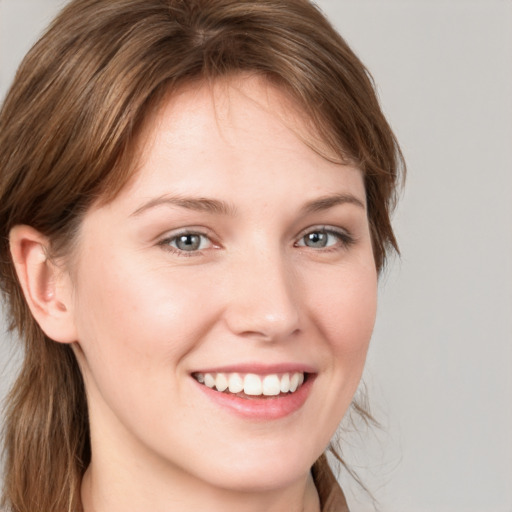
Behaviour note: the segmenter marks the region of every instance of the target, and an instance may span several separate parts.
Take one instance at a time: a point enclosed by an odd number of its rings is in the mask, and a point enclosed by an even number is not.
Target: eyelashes
[[[307,232],[303,233],[294,246],[322,250],[327,250],[339,248],[347,248],[352,245],[355,241],[351,234],[344,230],[332,227],[316,227],[312,228],[308,228]]]
[[[201,253],[206,250],[213,248],[219,248],[213,242],[208,234],[193,230],[185,230],[167,237],[166,237],[157,244],[170,252],[174,253],[180,256],[193,256]]]
[[[309,228],[301,233],[294,245],[294,247],[307,249],[316,252],[330,252],[340,250],[345,250],[355,243],[355,239],[347,230],[330,226],[315,226]],[[209,234],[193,229],[184,229],[159,241],[157,244],[175,255],[187,257],[201,255],[205,251],[212,249],[219,249],[221,246],[215,242]]]
[[[183,233],[166,240],[165,242],[171,247],[176,250],[186,252],[193,252],[208,249],[212,244],[210,240],[206,235],[200,233],[192,232],[188,233]]]

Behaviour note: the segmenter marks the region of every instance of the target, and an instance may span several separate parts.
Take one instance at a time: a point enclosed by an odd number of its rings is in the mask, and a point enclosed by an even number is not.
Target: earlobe
[[[48,337],[58,342],[67,343],[72,343],[77,340],[73,311],[71,281],[67,272],[58,266],[48,257],[49,247],[49,240],[36,230],[26,225],[19,225],[11,229],[9,237],[11,253],[17,274],[26,300],[34,318]]]

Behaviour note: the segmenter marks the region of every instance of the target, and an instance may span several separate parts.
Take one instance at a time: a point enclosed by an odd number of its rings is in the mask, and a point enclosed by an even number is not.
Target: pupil
[[[188,234],[187,235],[183,235],[179,237],[176,243],[177,247],[181,250],[188,251],[198,250],[200,243],[200,238],[198,235]]]
[[[325,247],[327,241],[327,237],[326,233],[320,232],[314,232],[316,233],[311,233],[307,235],[307,245],[311,247]]]

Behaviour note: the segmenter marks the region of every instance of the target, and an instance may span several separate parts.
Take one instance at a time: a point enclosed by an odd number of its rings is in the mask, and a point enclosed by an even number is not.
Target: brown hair
[[[80,511],[80,480],[90,460],[87,408],[83,381],[71,348],[48,339],[31,316],[20,287],[9,250],[8,235],[13,225],[28,224],[50,239],[53,253],[66,253],[84,213],[97,198],[108,201],[124,186],[131,175],[136,136],[145,120],[174,89],[193,80],[209,80],[239,72],[256,72],[284,88],[306,113],[324,139],[340,158],[353,160],[364,173],[370,226],[377,270],[382,268],[388,249],[397,247],[390,220],[403,161],[396,140],[382,113],[367,70],[317,8],[306,0],[74,0],[65,8],[23,61],[0,114],[0,282],[7,299],[11,328],[19,333],[25,348],[23,367],[7,401],[5,429],[5,481],[4,506],[15,512]]]

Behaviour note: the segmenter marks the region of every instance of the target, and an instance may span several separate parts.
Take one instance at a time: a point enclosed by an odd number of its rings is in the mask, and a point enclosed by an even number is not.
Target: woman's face
[[[155,118],[145,140],[140,169],[130,184],[109,204],[91,209],[84,217],[73,267],[74,320],[78,338],[76,349],[85,379],[89,403],[94,462],[108,459],[133,472],[153,470],[217,487],[251,490],[280,488],[303,478],[329,441],[351,401],[360,378],[375,318],[377,277],[373,258],[362,175],[357,168],[329,162],[308,146],[313,138],[301,116],[283,93],[259,79],[242,79],[208,87],[188,88],[173,96]]]

